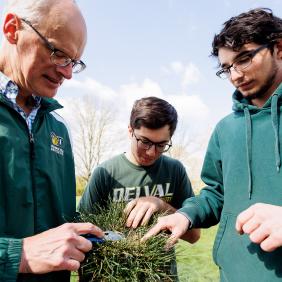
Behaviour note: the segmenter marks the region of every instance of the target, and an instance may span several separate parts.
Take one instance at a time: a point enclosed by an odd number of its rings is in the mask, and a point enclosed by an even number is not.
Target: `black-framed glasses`
[[[137,146],[141,149],[145,150],[149,150],[152,146],[155,146],[155,150],[159,153],[167,152],[170,148],[172,146],[172,142],[170,140],[170,143],[160,142],[152,142],[152,141],[148,139],[144,139],[138,138],[135,134],[133,130],[133,135],[135,138],[137,142]]]
[[[48,41],[31,23],[31,22],[23,18],[20,19],[26,24],[42,39],[46,46],[51,52],[50,58],[52,62],[56,65],[61,67],[65,67],[71,64],[72,66],[73,73],[78,73],[82,71],[86,68],[86,65],[80,60],[75,60],[70,58],[62,51],[54,47],[53,44]]]
[[[256,54],[260,52],[262,50],[269,47],[269,44],[265,44],[259,47],[254,50],[250,51],[235,59],[233,63],[229,66],[228,67],[224,67],[217,72],[216,73],[217,76],[223,79],[230,78],[231,72],[231,68],[238,72],[242,71],[251,65],[252,61]]]

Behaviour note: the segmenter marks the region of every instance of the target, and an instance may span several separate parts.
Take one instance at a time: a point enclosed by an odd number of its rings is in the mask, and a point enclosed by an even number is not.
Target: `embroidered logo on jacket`
[[[53,132],[51,132],[51,151],[52,151],[63,156],[64,154],[64,150],[62,149],[63,145],[63,138],[59,136],[58,136]]]

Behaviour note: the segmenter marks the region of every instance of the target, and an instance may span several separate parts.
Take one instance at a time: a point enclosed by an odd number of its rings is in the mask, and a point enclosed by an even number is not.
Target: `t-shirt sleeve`
[[[90,213],[94,212],[95,206],[103,206],[106,202],[107,201],[109,196],[108,188],[108,182],[106,169],[102,167],[98,166],[93,172],[88,183],[87,184],[78,206],[78,211],[81,212],[86,212]]]
[[[175,179],[176,183],[176,190],[173,197],[172,204],[176,209],[181,208],[182,204],[186,199],[191,197],[194,196],[194,193],[188,176],[185,168],[179,161],[178,164],[177,171],[176,175],[177,179]]]

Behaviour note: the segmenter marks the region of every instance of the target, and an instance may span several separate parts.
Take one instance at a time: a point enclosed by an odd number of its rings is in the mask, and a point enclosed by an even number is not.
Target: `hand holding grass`
[[[171,232],[167,245],[167,247],[170,247],[177,243],[178,239],[182,236],[187,232],[190,221],[183,214],[179,213],[175,213],[173,214],[161,217],[158,218],[158,223],[154,226],[143,236],[142,241],[145,241],[152,237],[156,235],[161,231],[167,230]]]
[[[148,196],[146,197],[141,197],[131,201],[128,203],[124,211],[127,217],[126,224],[127,227],[137,228],[139,225],[143,226],[147,224],[154,213],[159,212],[157,213],[164,212],[174,212],[176,209],[172,207],[172,206],[168,204],[160,198],[152,196]]]

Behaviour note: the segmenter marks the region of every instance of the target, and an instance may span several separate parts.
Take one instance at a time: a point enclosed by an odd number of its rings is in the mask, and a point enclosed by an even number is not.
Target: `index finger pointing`
[[[156,235],[161,231],[165,229],[167,229],[160,223],[158,223],[150,229],[141,239],[141,242],[145,242],[147,240],[151,237]]]

